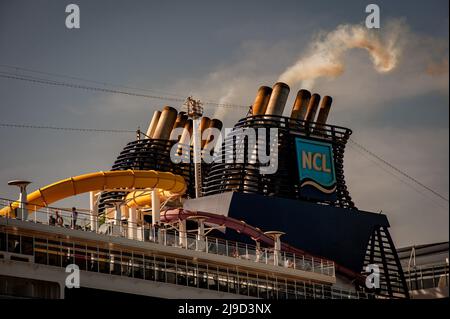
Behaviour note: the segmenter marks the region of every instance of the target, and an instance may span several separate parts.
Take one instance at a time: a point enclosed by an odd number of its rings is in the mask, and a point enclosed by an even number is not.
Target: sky
[[[153,95],[186,97],[191,94],[203,100],[244,105],[251,105],[259,85],[272,86],[284,71],[309,56],[318,57],[316,49],[336,50],[332,37],[342,40],[336,30],[364,25],[366,1],[149,1],[42,1],[0,0],[0,72],[56,78],[50,75],[36,74],[9,68],[13,66],[148,90],[138,92]],[[392,44],[395,49],[395,66],[388,72],[379,72],[367,50],[353,47],[339,51],[338,61],[343,70],[338,75],[318,77],[313,83],[302,81],[290,83],[291,94],[285,109],[288,114],[297,90],[305,87],[322,95],[330,95],[334,100],[328,123],[352,128],[353,139],[448,199],[449,189],[449,165],[448,0],[425,1],[377,1],[381,14],[381,28],[373,33],[382,46]],[[180,108],[179,103],[136,97],[59,87],[0,78],[0,123],[9,123],[124,130],[146,129],[154,111],[168,105]],[[0,197],[15,198],[18,191],[6,184],[10,179],[23,178],[32,181],[31,190],[67,177],[100,170],[108,170],[125,144],[135,138],[133,133],[90,133],[8,128],[0,127]],[[398,247],[449,240],[448,203],[348,144],[345,157],[345,174],[350,193],[359,209],[386,213],[391,224],[391,233]],[[205,115],[219,117],[228,128],[247,113],[245,108],[227,109],[205,104]],[[65,8],[70,2],[80,6],[80,29],[67,29]],[[88,206],[82,196],[60,204],[68,206],[74,204]],[[80,83],[102,87],[102,84]]]

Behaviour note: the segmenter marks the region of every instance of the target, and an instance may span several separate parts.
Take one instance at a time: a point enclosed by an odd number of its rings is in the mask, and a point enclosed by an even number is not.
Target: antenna
[[[202,196],[202,185],[201,162],[201,143],[200,120],[203,114],[203,109],[202,104],[200,100],[196,100],[191,96],[189,96],[184,104],[187,106],[188,112],[187,112],[189,117],[192,118],[193,124],[193,156],[194,164],[195,186],[195,197],[197,198]]]

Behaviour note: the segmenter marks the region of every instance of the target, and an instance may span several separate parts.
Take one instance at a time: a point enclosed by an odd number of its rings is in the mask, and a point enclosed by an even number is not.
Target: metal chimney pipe
[[[319,111],[316,122],[323,125],[326,124],[327,119],[328,117],[332,102],[332,98],[330,96],[326,96],[322,99],[321,104],[319,110]]]
[[[317,111],[320,100],[320,95],[315,93],[315,94],[312,95],[308,105],[307,112],[306,112],[304,120],[310,122],[314,121],[315,116]]]
[[[176,120],[172,129],[170,137],[171,140],[179,140],[179,139],[181,136],[181,134],[176,134],[175,130],[180,128],[184,128],[185,125],[188,118],[187,114],[184,112],[180,112],[177,116]]]
[[[302,89],[298,91],[295,102],[294,103],[291,114],[291,118],[303,120],[305,117],[310,99],[311,99],[311,94],[308,90]]]
[[[206,142],[206,138],[204,141],[203,136],[203,132],[209,127],[211,120],[209,117],[202,117],[200,123],[199,130],[201,142],[201,144],[200,148],[201,150],[204,146]]]
[[[256,97],[252,106],[252,114],[253,116],[258,115],[264,115],[266,111],[272,91],[272,88],[265,86],[261,86],[258,90]]]
[[[290,89],[288,85],[285,83],[281,82],[277,82],[273,87],[272,93],[269,100],[267,108],[265,114],[268,115],[276,115],[281,116],[283,113],[286,102],[287,101]]]
[[[153,135],[152,136],[153,139],[163,139],[168,140],[170,136],[170,134],[175,123],[177,116],[177,111],[176,109],[169,106],[165,106],[162,112],[157,126]]]
[[[223,125],[222,121],[221,121],[218,119],[212,119],[209,124],[209,127],[207,128],[214,128],[219,130],[220,131],[222,129]],[[207,139],[203,148],[205,148],[211,144],[212,142],[212,149],[214,149],[214,148],[217,143],[217,141],[211,133],[207,138]]]
[[[161,115],[161,111],[155,111],[153,115],[152,119],[147,130],[146,135],[150,138],[152,137],[154,133],[158,123],[159,119]]]
[[[180,144],[184,144],[189,145],[191,144],[191,139],[193,126],[192,119],[188,119],[185,124],[183,132],[179,141]]]
[[[175,123],[173,127],[173,129],[179,128],[184,126],[188,118],[187,114],[185,112],[182,112],[178,113]]]

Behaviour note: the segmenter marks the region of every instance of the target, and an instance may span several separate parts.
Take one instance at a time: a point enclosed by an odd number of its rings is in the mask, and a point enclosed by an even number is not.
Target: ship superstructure
[[[261,87],[246,117],[239,120],[220,145],[214,130],[220,131],[223,127],[221,120],[198,116],[170,107],[155,112],[146,133],[138,131],[136,139],[128,143],[115,161],[111,169],[68,178],[26,194],[27,184],[21,183],[21,195],[18,201],[4,201],[0,214],[0,278],[4,285],[0,294],[33,297],[63,298],[72,296],[75,291],[66,287],[67,267],[75,264],[81,271],[80,289],[92,289],[99,293],[107,291],[160,298],[266,298],[291,299],[328,298],[408,298],[408,291],[396,250],[388,230],[389,224],[386,216],[358,210],[352,200],[344,178],[344,152],[351,130],[326,123],[332,100],[328,95],[323,98],[306,90],[298,91],[290,117],[283,116],[290,88],[284,83],[276,83],[273,88]],[[90,193],[89,209],[66,210],[55,206],[57,201],[83,193]],[[375,268],[380,285],[368,285],[367,276],[373,274]],[[196,146],[202,160],[196,162]],[[191,135],[200,137],[194,143]]]

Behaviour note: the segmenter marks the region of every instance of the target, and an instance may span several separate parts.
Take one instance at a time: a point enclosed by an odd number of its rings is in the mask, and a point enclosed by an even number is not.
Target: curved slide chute
[[[121,171],[103,171],[85,174],[65,179],[46,186],[35,191],[27,196],[27,206],[31,211],[35,207],[45,207],[54,202],[70,197],[91,191],[128,189],[131,190],[141,190],[157,188],[164,191],[166,195],[171,196],[182,195],[186,190],[186,184],[183,177],[169,172],[162,172],[151,170],[125,170]],[[0,210],[0,216],[14,214],[14,209],[19,208],[19,202],[14,202],[11,205]]]
[[[152,190],[136,190],[127,194],[124,201],[125,205],[129,207],[152,207]],[[158,194],[161,201],[165,201],[173,198],[179,196],[178,194],[171,191],[166,190],[162,189],[158,189]]]

